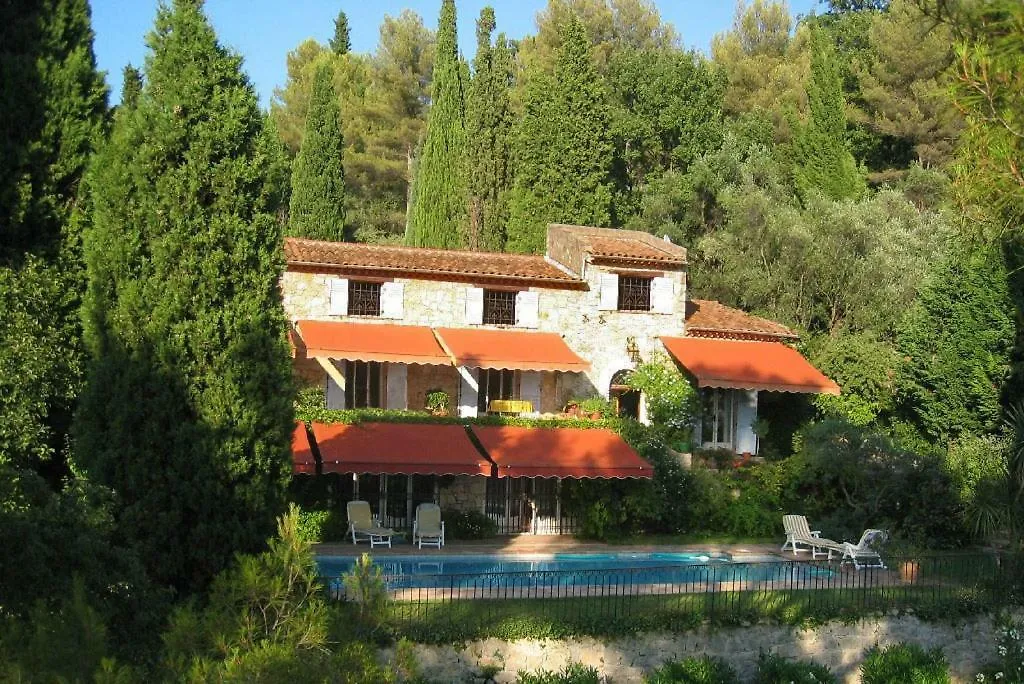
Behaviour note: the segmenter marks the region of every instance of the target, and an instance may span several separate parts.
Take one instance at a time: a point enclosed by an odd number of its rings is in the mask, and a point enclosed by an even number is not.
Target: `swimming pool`
[[[542,556],[481,555],[376,557],[375,562],[382,568],[389,590],[429,587],[472,588],[484,586],[492,588],[534,586],[538,587],[646,585],[728,583],[758,583],[784,581],[806,581],[816,576],[832,574],[828,569],[785,561],[749,563],[735,563],[727,556],[698,553],[633,553],[629,554],[558,554]],[[354,557],[318,557],[319,570],[322,577],[335,580],[348,572],[354,562]]]

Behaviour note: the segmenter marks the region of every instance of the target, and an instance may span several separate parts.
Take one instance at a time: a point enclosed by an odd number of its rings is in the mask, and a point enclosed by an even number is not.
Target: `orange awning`
[[[653,468],[613,431],[605,429],[539,428],[504,426],[471,426],[472,430],[488,455],[497,465],[498,477],[632,478],[653,478]]]
[[[840,394],[839,386],[815,368],[797,350],[777,342],[698,338],[661,337],[661,341],[672,356],[690,373],[695,377],[699,387],[712,387],[791,392]]]
[[[297,422],[293,432],[292,445],[293,473],[298,474],[315,474],[316,470],[316,465],[314,456],[309,441],[305,425],[303,422]]]
[[[321,455],[323,472],[387,474],[452,475],[491,475],[491,465],[479,452],[470,440],[465,428],[459,425],[383,423],[337,424],[313,423],[312,428]]]
[[[459,366],[492,369],[511,369],[515,370],[584,372],[591,366],[571,350],[558,334],[552,333],[530,332],[507,330],[438,328],[435,333]]]
[[[441,348],[430,328],[421,326],[304,320],[299,320],[296,325],[307,357],[324,357],[354,361],[370,361],[415,364],[450,365],[451,361]]]

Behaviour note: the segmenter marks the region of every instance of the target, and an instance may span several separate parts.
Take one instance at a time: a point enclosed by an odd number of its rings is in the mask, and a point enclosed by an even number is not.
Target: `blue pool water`
[[[424,556],[377,556],[374,562],[381,566],[390,589],[425,587],[453,587],[457,588],[519,586],[559,586],[643,584],[683,584],[696,582],[769,581],[806,580],[829,571],[807,565],[781,562],[767,563],[734,563],[726,557],[714,557],[704,554],[646,553],[642,554],[558,554],[540,557],[496,555]],[[318,557],[320,576],[335,579],[345,574],[354,562],[354,557]]]

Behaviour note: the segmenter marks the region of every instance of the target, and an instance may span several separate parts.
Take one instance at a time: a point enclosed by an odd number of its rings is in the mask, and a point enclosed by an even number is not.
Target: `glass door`
[[[701,390],[702,406],[702,447],[707,448],[723,448],[735,451],[735,441],[737,404],[737,394],[735,390],[719,388],[705,388]]]

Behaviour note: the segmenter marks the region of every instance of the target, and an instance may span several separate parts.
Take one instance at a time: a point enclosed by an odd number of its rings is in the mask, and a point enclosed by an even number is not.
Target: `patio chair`
[[[807,546],[812,554],[812,559],[817,559],[819,556],[831,560],[833,552],[841,553],[843,549],[842,545],[830,539],[820,537],[820,531],[810,529],[806,517],[802,515],[783,515],[783,524],[787,539],[780,550],[785,551],[787,547],[791,548],[795,556],[798,552],[798,543]]]
[[[841,562],[852,562],[857,570],[865,568],[885,568],[884,563],[876,547],[885,542],[889,538],[886,531],[875,529],[867,529],[863,533],[858,543],[842,542],[842,557]]]
[[[422,549],[424,544],[433,545],[440,549],[444,544],[445,531],[440,508],[436,503],[422,503],[417,506],[413,526],[413,543],[417,544]]]
[[[347,502],[348,531],[351,535],[353,544],[357,544],[359,540],[368,540],[372,548],[379,545],[391,548],[392,537],[395,533],[390,529],[381,527],[376,517],[371,514],[371,510],[368,502],[360,500]]]

